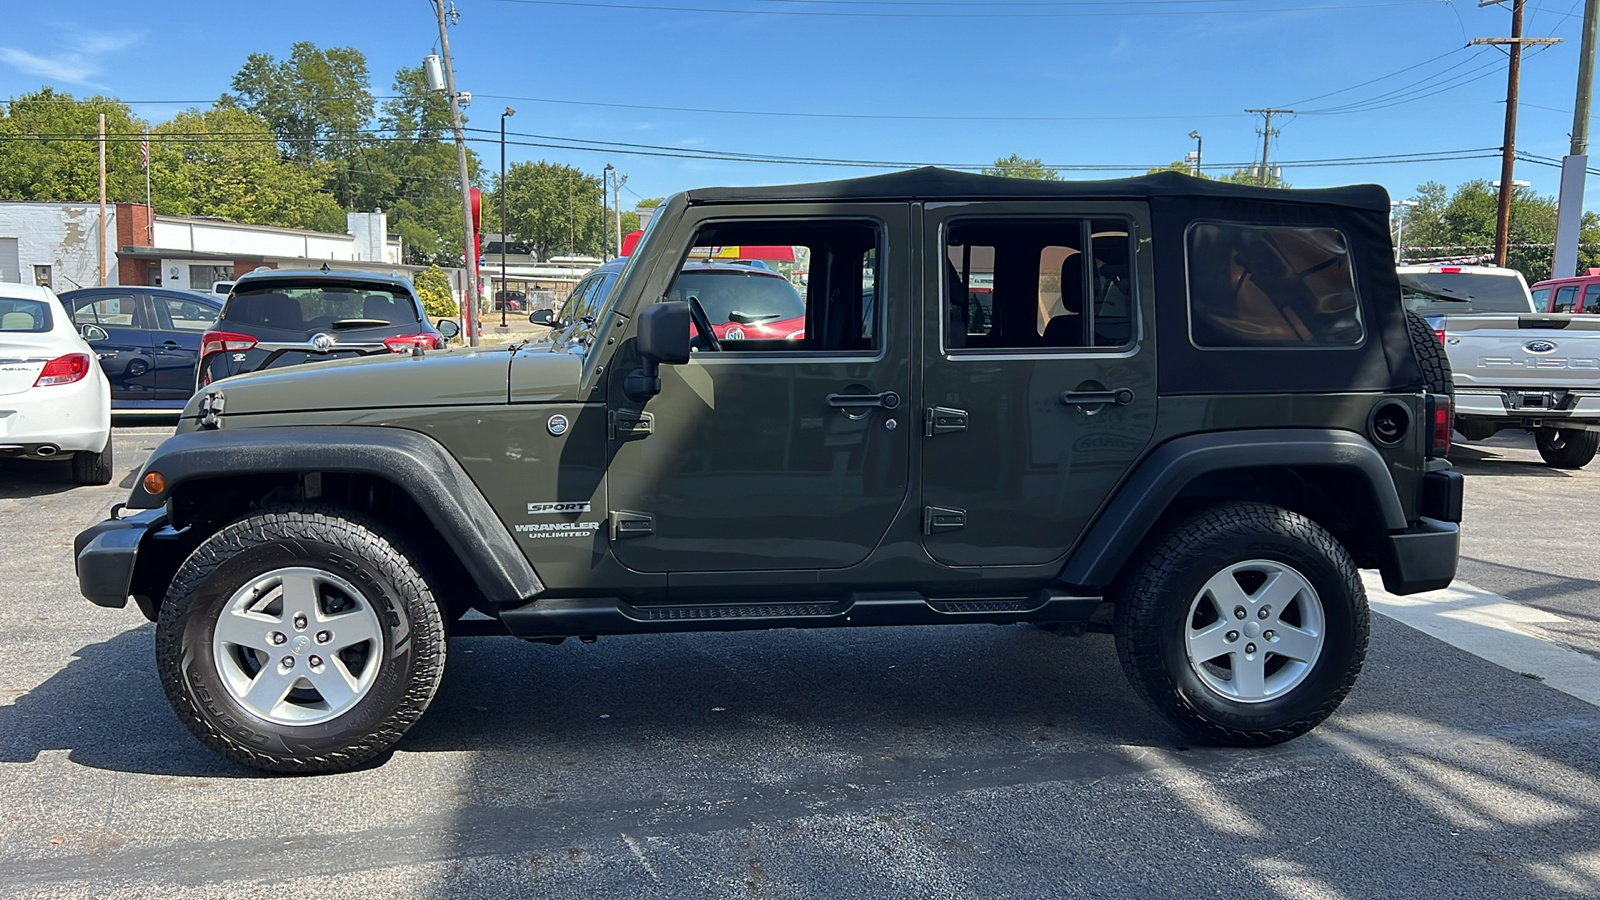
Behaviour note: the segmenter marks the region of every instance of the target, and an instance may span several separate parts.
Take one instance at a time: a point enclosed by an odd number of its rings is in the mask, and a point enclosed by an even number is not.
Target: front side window
[[[960,220],[947,227],[945,243],[946,321],[945,346],[952,351],[990,349],[1118,349],[1132,343],[1135,300],[1131,278],[1132,249],[1129,224],[1124,220],[1064,218],[1043,220]]]
[[[88,297],[75,297],[72,302],[75,324],[98,324],[104,326],[128,328],[144,328],[141,306],[137,294],[97,293]]]
[[[564,339],[588,346],[599,327],[610,291],[617,275],[609,273],[593,276],[576,286],[569,298],[563,314],[568,326]]]
[[[1187,242],[1187,269],[1192,340],[1201,348],[1340,346],[1360,345],[1364,335],[1348,242],[1340,230],[1329,227],[1270,226],[1204,222],[1190,225]]]
[[[847,220],[812,220],[804,221],[720,222],[703,225],[664,299],[698,306],[724,352],[818,351],[834,353],[876,350],[881,332],[878,298],[882,278],[879,268],[880,227],[870,222]],[[697,334],[693,345],[706,350],[710,343]]]

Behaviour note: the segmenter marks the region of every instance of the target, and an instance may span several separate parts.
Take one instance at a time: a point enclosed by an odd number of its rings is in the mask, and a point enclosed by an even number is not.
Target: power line
[[[1172,15],[1173,9],[1144,9],[1123,11],[1031,12],[907,12],[831,11],[808,9],[753,9],[647,5],[641,4],[590,2],[586,0],[494,0],[503,3],[636,11],[785,16],[803,16],[828,18],[939,19],[1112,18]],[[1225,15],[1310,12],[1424,5],[1434,5],[1432,0],[1380,0],[1380,2],[1348,3],[1307,6],[1182,10],[1181,15]]]
[[[1384,75],[1343,88],[1296,101],[1285,105],[1291,107],[1297,106],[1351,91],[1355,89],[1379,82],[1440,60],[1465,50],[1467,46],[1463,45],[1447,52]]]

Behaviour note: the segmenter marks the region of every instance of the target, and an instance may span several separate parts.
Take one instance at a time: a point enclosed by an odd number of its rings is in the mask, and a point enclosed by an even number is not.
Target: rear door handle
[[[1114,404],[1120,406],[1130,405],[1136,397],[1131,389],[1124,388],[1120,389],[1101,391],[1069,391],[1061,393],[1061,402],[1066,405],[1083,406]]]
[[[879,407],[892,410],[900,406],[900,396],[896,393],[891,391],[875,394],[829,394],[826,398],[828,405],[835,408],[850,408]]]

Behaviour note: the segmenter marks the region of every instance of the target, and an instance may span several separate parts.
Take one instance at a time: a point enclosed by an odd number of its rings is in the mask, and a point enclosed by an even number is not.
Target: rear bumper
[[[64,453],[82,451],[99,452],[105,447],[111,431],[109,389],[97,367],[90,376],[74,384],[34,388],[26,392],[0,397],[0,449],[20,449],[48,445]]]
[[[1593,391],[1531,387],[1498,389],[1492,388],[1467,388],[1458,386],[1453,399],[1454,415],[1470,419],[1491,419],[1501,423],[1527,427],[1600,428],[1600,394]]]
[[[110,608],[126,607],[140,544],[149,532],[166,526],[165,509],[151,509],[122,518],[114,517],[96,524],[77,535],[74,542],[76,569],[81,594],[93,604]]]
[[[1453,581],[1458,567],[1463,499],[1463,479],[1460,471],[1447,470],[1428,473],[1424,478],[1420,521],[1408,529],[1388,535],[1389,564],[1381,570],[1385,589],[1391,593],[1403,595],[1445,588]]]

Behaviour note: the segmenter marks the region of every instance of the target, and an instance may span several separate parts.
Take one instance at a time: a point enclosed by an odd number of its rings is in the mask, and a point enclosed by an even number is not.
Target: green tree
[[[251,53],[231,83],[239,105],[265,119],[279,138],[285,156],[303,162],[345,157],[373,115],[373,102],[365,56],[353,47],[336,47],[323,50],[306,40],[292,44],[289,57],[281,62],[264,53]]]
[[[640,200],[636,205],[636,208],[649,209],[653,209],[657,208],[665,202],[665,198],[648,198]]]
[[[107,194],[112,201],[143,200],[144,176],[139,161],[139,137],[145,123],[134,118],[126,105],[113,98],[97,96],[80,100],[47,87],[14,99],[0,116],[0,197],[17,200],[88,201],[99,198],[98,115],[104,112],[107,123]]]
[[[263,118],[239,108],[217,107],[203,111],[189,109],[151,132],[151,180],[155,210],[168,214],[213,216],[239,222],[306,228],[338,233],[346,230],[345,214],[331,194],[324,192],[328,163],[295,163],[281,157],[272,130]]]
[[[1171,163],[1165,166],[1157,167],[1147,170],[1147,174],[1155,174],[1163,172],[1171,171],[1189,175],[1196,175],[1192,165],[1186,162],[1179,160]],[[1210,178],[1203,173],[1197,175],[1201,178]]]
[[[458,308],[452,293],[449,278],[436,263],[417,275],[414,283],[419,297],[422,301],[426,315],[435,318],[450,318],[457,314]]]
[[[1498,189],[1482,179],[1463,183],[1452,192],[1436,181],[1420,184],[1413,198],[1418,205],[1402,210],[1405,217],[1403,257],[1414,260],[1441,259],[1479,261],[1491,265],[1498,210]],[[1550,278],[1557,211],[1556,197],[1538,194],[1529,187],[1515,188],[1511,202],[1507,265],[1522,272],[1530,283]],[[1580,227],[1579,269],[1600,265],[1600,216],[1585,212]]]
[[[540,161],[517,163],[508,168],[505,180],[508,232],[532,245],[541,259],[565,253],[599,254],[608,220],[603,213],[601,179],[572,167]],[[502,188],[496,174],[494,192]],[[492,200],[498,204],[497,192]]]
[[[1014,153],[1008,157],[997,159],[994,166],[983,169],[983,174],[990,175],[1054,181],[1062,180],[1057,170],[1043,165],[1040,159],[1025,159]]]

